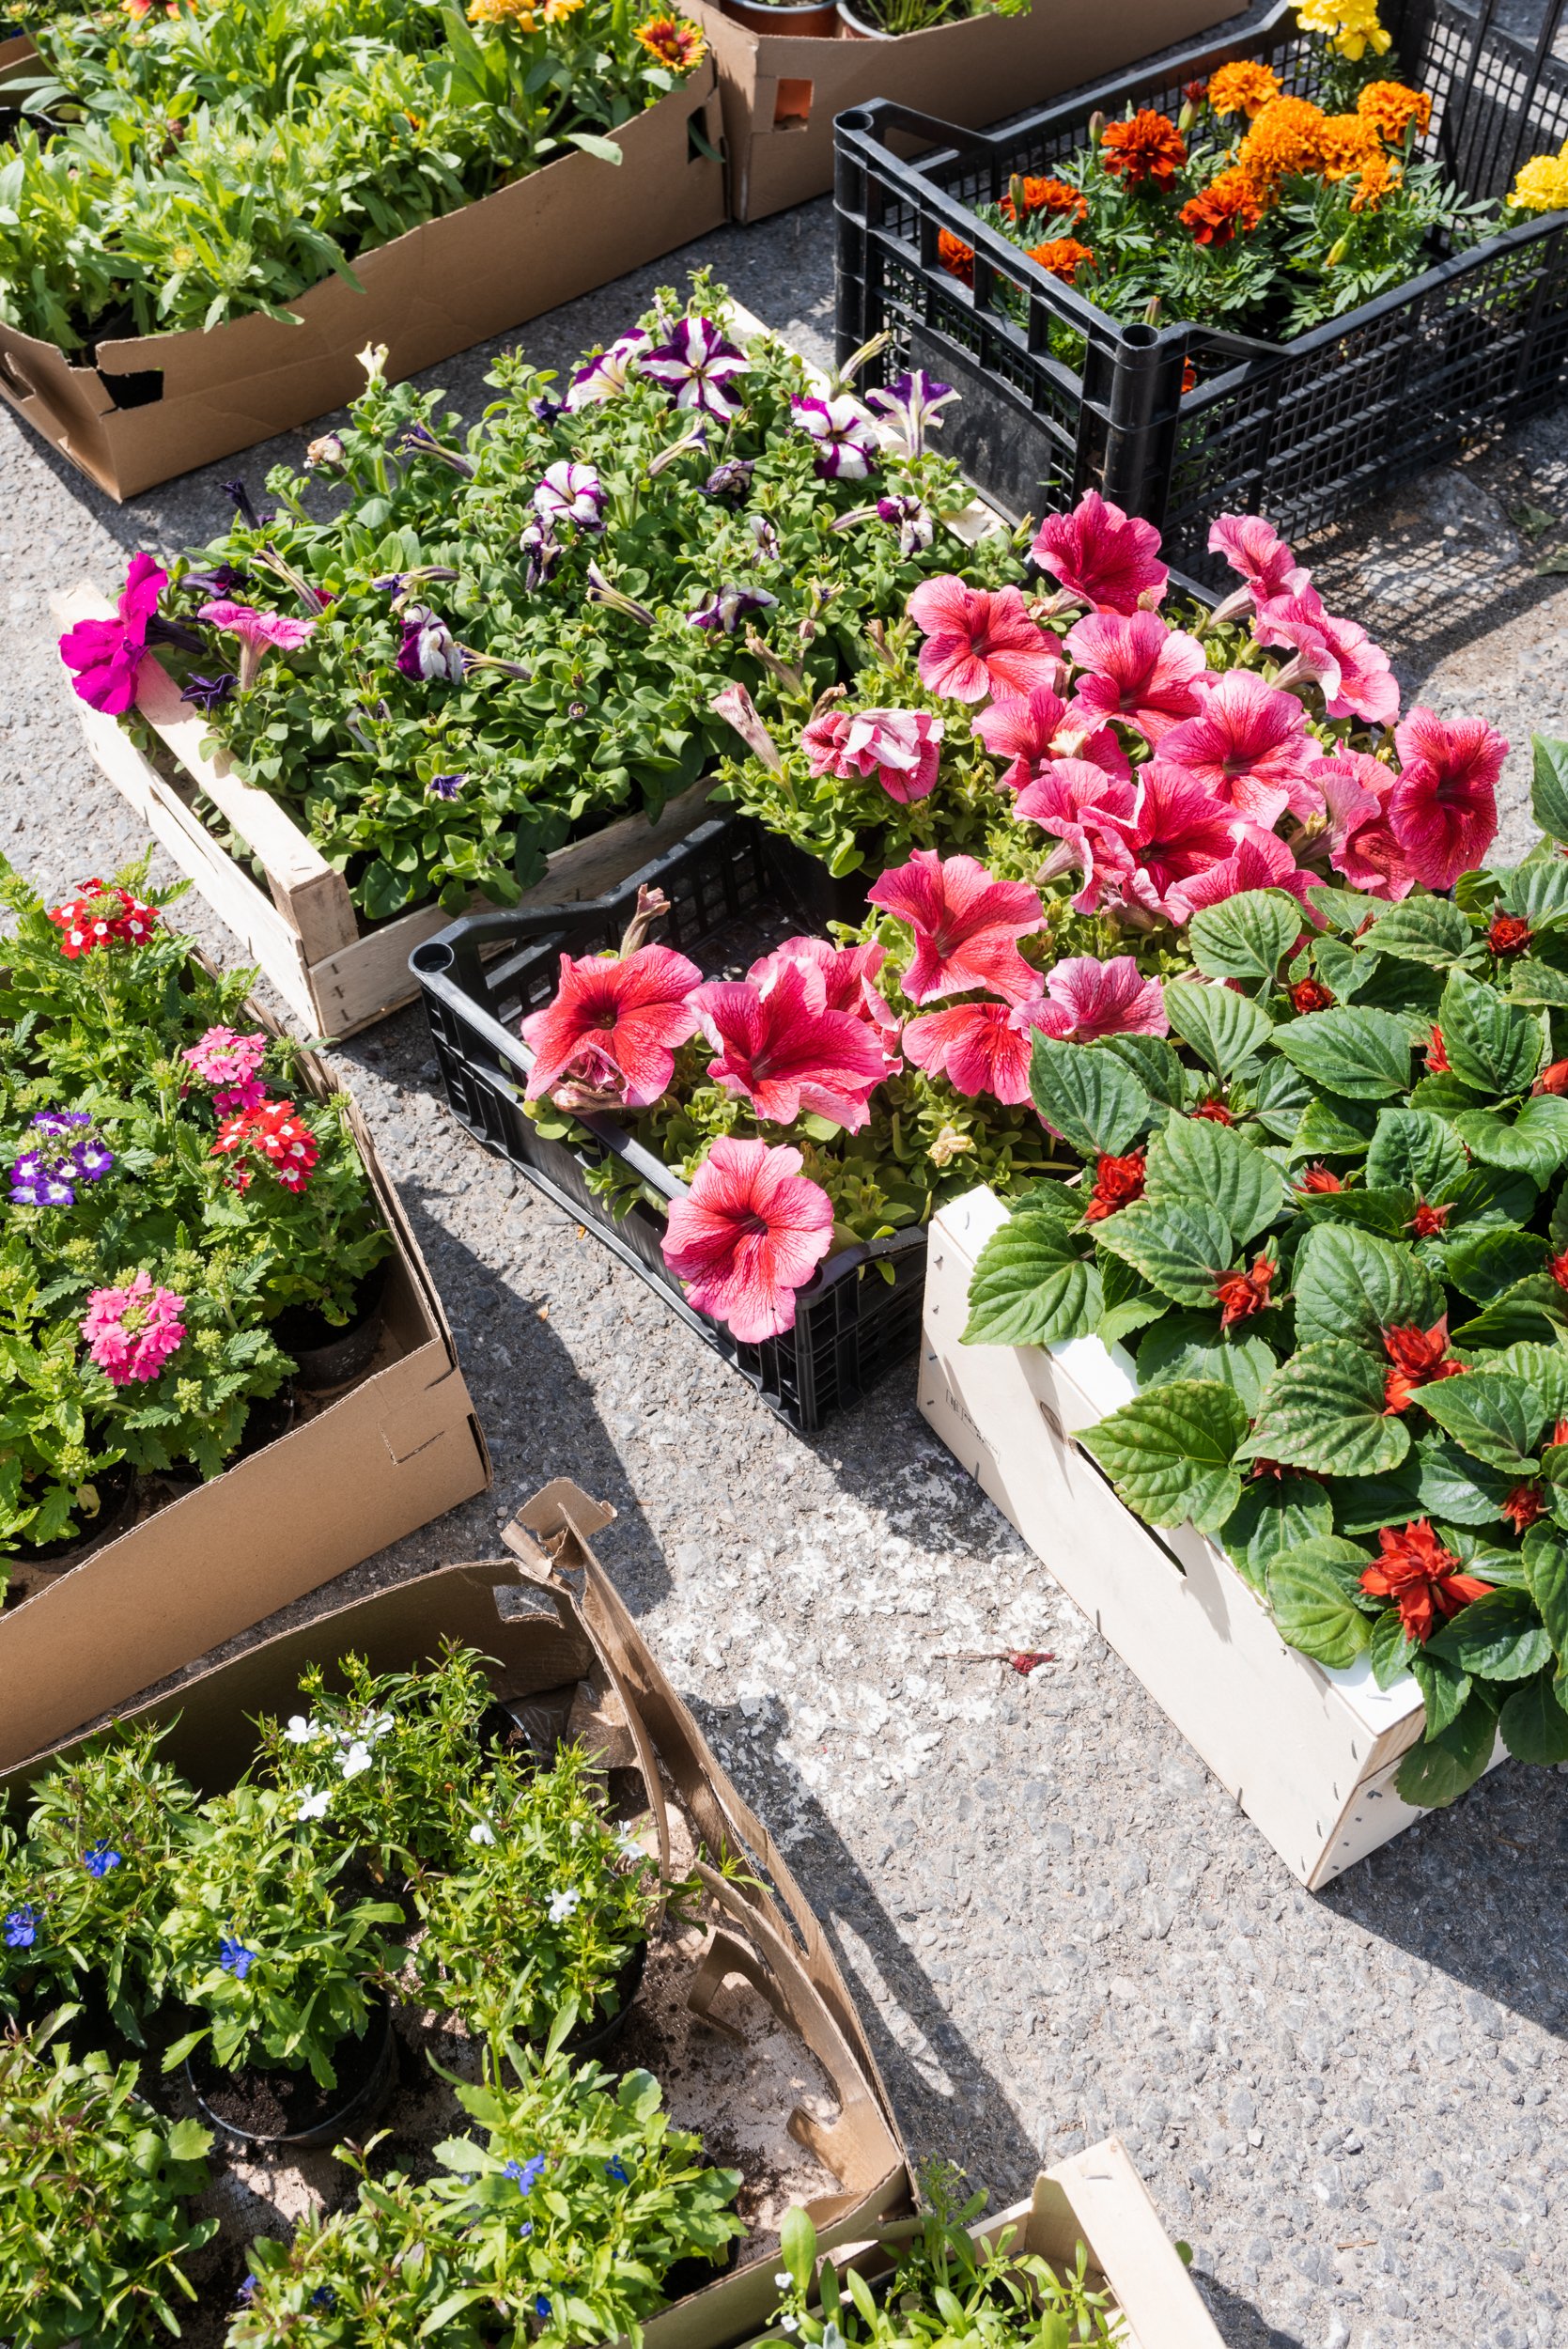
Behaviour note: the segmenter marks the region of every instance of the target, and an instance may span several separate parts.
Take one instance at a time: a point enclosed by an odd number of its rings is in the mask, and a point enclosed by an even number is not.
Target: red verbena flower
[[[1090,490],[1070,513],[1047,516],[1031,547],[1032,559],[1059,581],[1063,588],[1102,612],[1130,614],[1147,600],[1158,603],[1169,583],[1169,568],[1158,560],[1161,537],[1154,525],[1126,512]]]
[[[974,703],[993,694],[1027,695],[1034,685],[1053,685],[1061,665],[1054,640],[1030,616],[1019,589],[1010,586],[994,591],[972,589],[952,575],[922,583],[910,596],[907,609],[926,639],[919,653],[919,675],[929,691],[944,698]]]
[[[78,959],[110,944],[142,945],[151,938],[159,923],[156,910],[119,886],[93,878],[80,884],[78,896],[50,910],[47,918],[61,930],[61,951],[66,959]]]
[[[561,957],[558,990],[551,1003],[523,1019],[520,1034],[536,1058],[525,1091],[530,1099],[551,1092],[566,1079],[595,1081],[597,1090],[617,1092],[627,1107],[641,1108],[657,1101],[670,1085],[674,1069],[674,1050],[697,1033],[698,1018],[690,999],[703,977],[697,966],[670,947],[646,944],[626,957]],[[589,1054],[600,1056],[592,1072],[586,1066]]]
[[[1534,934],[1530,925],[1522,918],[1500,914],[1494,917],[1488,928],[1486,943],[1492,954],[1501,957],[1520,953],[1530,943]]]
[[[1121,1156],[1098,1155],[1095,1164],[1095,1178],[1084,1215],[1085,1222],[1105,1220],[1120,1208],[1143,1196],[1146,1172],[1146,1157],[1143,1151],[1134,1151]]]
[[[998,879],[975,859],[961,855],[943,860],[933,850],[915,849],[908,864],[885,872],[868,893],[869,902],[893,914],[914,932],[916,953],[901,982],[906,997],[920,1004],[939,996],[983,988],[1013,1003],[1027,1001],[1038,991],[1038,976],[1017,952],[1015,940],[1044,927],[1045,913],[1037,893],[1023,883]]]
[[[1386,1527],[1378,1534],[1381,1556],[1363,1570],[1359,1584],[1369,1595],[1394,1599],[1405,1635],[1423,1645],[1442,1621],[1452,1617],[1466,1605],[1488,1594],[1493,1586],[1463,1572],[1461,1560],[1440,1543],[1429,1521],[1423,1518],[1408,1522],[1402,1532]]]
[[[1109,175],[1124,179],[1128,188],[1136,190],[1147,183],[1158,192],[1168,189],[1187,159],[1186,144],[1174,122],[1160,113],[1147,108],[1139,111],[1127,121],[1107,124],[1101,134],[1102,162]]]
[[[1467,1366],[1450,1356],[1448,1325],[1446,1313],[1426,1330],[1414,1324],[1395,1326],[1382,1330],[1383,1342],[1391,1365],[1385,1381],[1385,1416],[1402,1416],[1422,1386],[1463,1374]]]
[[[301,1192],[309,1182],[319,1155],[319,1144],[298,1115],[292,1099],[281,1099],[238,1112],[221,1121],[211,1155],[224,1155],[241,1150],[269,1168],[281,1188]]]
[[[1343,1178],[1320,1160],[1312,1164],[1303,1170],[1295,1186],[1298,1191],[1308,1194],[1329,1194],[1342,1192],[1344,1188]]]
[[[873,1027],[855,1012],[827,1009],[821,983],[798,963],[780,968],[766,992],[749,981],[717,981],[696,988],[690,1000],[716,1053],[707,1072],[726,1092],[749,1100],[760,1120],[787,1126],[803,1114],[819,1114],[852,1131],[867,1123],[869,1096],[886,1074],[886,1056]]]
[[[1216,1282],[1214,1292],[1215,1299],[1221,1306],[1220,1321],[1224,1329],[1267,1309],[1271,1301],[1269,1292],[1279,1266],[1272,1260],[1261,1253],[1250,1267],[1226,1275]]]
[[[687,1197],[671,1201],[662,1252],[668,1266],[686,1284],[694,1308],[726,1323],[736,1340],[757,1344],[795,1326],[797,1290],[809,1281],[832,1244],[832,1204],[821,1187],[800,1174],[801,1153],[794,1148],[726,1136],[716,1141],[692,1179]]]
[[[1300,1015],[1308,1015],[1331,1007],[1336,1000],[1330,989],[1315,977],[1306,977],[1293,984],[1288,990],[1293,1008]]]

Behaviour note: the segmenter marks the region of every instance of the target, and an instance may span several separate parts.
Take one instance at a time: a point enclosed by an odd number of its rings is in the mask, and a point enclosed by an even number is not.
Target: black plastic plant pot
[[[706,2287],[732,2271],[737,2262],[741,2238],[732,2236],[718,2258],[711,2260],[700,2255],[690,2255],[675,2261],[665,2274],[662,2288],[667,2299],[673,2303]]]
[[[665,1218],[641,1194],[617,1217],[587,1178],[615,1162],[647,1192],[667,1202],[685,1194],[685,1184],[609,1116],[583,1117],[574,1139],[549,1139],[523,1112],[523,1094],[534,1059],[519,1034],[521,1018],[552,1000],[563,953],[579,958],[615,946],[630,920],[641,884],[660,887],[672,906],[657,935],[712,973],[743,969],[782,937],[776,843],[749,817],[713,817],[604,897],[564,908],[478,914],[459,920],[413,951],[409,963],[422,991],[438,1065],[453,1112],[475,1138],[505,1158],[661,1295],[670,1310],[746,1377],[768,1405],[800,1432],[814,1432],[915,1351],[918,1345],[927,1238],[924,1226],[843,1251],[826,1260],[798,1294],[794,1329],[759,1344],[744,1344],[694,1310],[662,1257]]]
[[[1461,252],[1435,242],[1428,266],[1401,287],[1286,342],[1180,321],[1120,324],[979,219],[975,207],[1001,200],[1013,176],[1057,173],[1089,140],[1091,116],[1149,106],[1175,117],[1186,85],[1243,57],[1271,64],[1289,95],[1317,97],[1331,53],[1324,40],[1297,31],[1296,0],[1284,0],[1242,38],[1216,39],[986,133],[967,131],[881,100],[840,115],[836,121],[837,343],[840,361],[878,333],[891,338],[862,377],[867,386],[921,366],[962,393],[942,434],[942,449],[1013,520],[1068,507],[1090,488],[1158,526],[1177,578],[1225,588],[1235,583],[1206,541],[1219,513],[1262,511],[1288,537],[1321,528],[1478,439],[1561,398],[1568,367],[1568,214],[1545,214]],[[1568,132],[1568,69],[1551,54],[1565,0],[1546,0],[1537,40],[1526,45],[1452,0],[1385,0],[1402,80],[1433,97],[1432,127],[1420,145],[1472,199],[1501,197],[1527,157],[1559,149]],[[941,266],[944,235],[970,249],[970,284]]]
[[[379,1992],[371,2000],[367,2026],[363,2038],[345,2037],[332,2052],[338,2083],[330,2091],[318,2087],[309,2073],[244,2068],[226,2073],[210,2061],[205,2044],[185,2061],[185,2078],[202,2117],[223,2141],[292,2155],[328,2148],[372,2126],[389,2097],[396,2077],[396,2048],[388,1997]]]
[[[565,2043],[565,2051],[574,2060],[601,2057],[611,2049],[626,2030],[646,1971],[647,1943],[640,1941],[617,1973],[614,1985],[618,2005],[616,2013],[590,2018],[575,2027]]]
[[[361,1376],[371,1364],[379,1342],[384,1317],[388,1259],[384,1259],[369,1271],[357,1293],[353,1314],[346,1326],[333,1325],[319,1310],[293,1308],[281,1315],[271,1330],[275,1342],[295,1361],[294,1385],[303,1392],[316,1393],[337,1388]]]
[[[4,1562],[10,1574],[5,1603],[18,1605],[33,1591],[70,1571],[114,1540],[132,1522],[136,1494],[136,1474],[122,1464],[106,1471],[99,1481],[100,1507],[97,1517],[85,1522],[82,1532],[46,1544],[22,1548]]]

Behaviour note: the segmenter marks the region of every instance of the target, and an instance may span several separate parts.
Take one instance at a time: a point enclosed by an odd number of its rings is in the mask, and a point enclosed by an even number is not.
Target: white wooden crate
[[[1008,1212],[993,1192],[981,1189],[946,1206],[932,1223],[919,1379],[921,1412],[1132,1671],[1302,1883],[1318,1889],[1425,1813],[1401,1800],[1392,1784],[1402,1757],[1422,1732],[1422,1702],[1413,1678],[1379,1690],[1364,1658],[1348,1671],[1329,1671],[1285,1644],[1263,1602],[1213,1543],[1188,1526],[1154,1532],[1127,1509],[1076,1438],[1134,1392],[1129,1357],[1091,1338],[1048,1349],[960,1345],[974,1260]]]

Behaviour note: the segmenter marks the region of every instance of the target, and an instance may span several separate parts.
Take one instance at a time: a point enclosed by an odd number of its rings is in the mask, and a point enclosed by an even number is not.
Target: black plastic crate
[[[1284,1],[1245,38],[1198,43],[1176,58],[991,132],[970,132],[883,101],[840,115],[836,125],[837,334],[840,360],[883,329],[893,343],[865,371],[869,382],[921,366],[962,391],[942,443],[980,489],[1014,519],[1070,506],[1091,487],[1162,529],[1166,559],[1211,586],[1234,583],[1206,545],[1210,521],[1222,511],[1264,511],[1285,536],[1307,535],[1495,428],[1559,400],[1568,370],[1568,218],[1548,214],[1435,263],[1402,288],[1285,344],[1181,322],[1121,326],[978,219],[970,206],[999,200],[1013,174],[1045,174],[1085,143],[1093,112],[1120,117],[1129,102],[1176,114],[1185,84],[1239,57],[1268,61],[1292,95],[1315,96],[1323,44],[1296,32],[1295,0]],[[1472,16],[1445,0],[1409,0],[1385,12],[1405,81],[1433,96],[1433,120],[1421,145],[1472,197],[1506,194],[1518,164],[1568,136],[1568,72],[1550,52],[1566,0],[1547,0],[1538,42],[1528,47],[1492,26],[1493,0]],[[945,229],[975,251],[972,289],[940,269],[936,250]],[[1087,344],[1081,373],[1048,353],[1050,325],[1069,325]],[[893,147],[925,148],[918,162],[901,161]],[[1202,380],[1183,393],[1188,359]]]
[[[609,1116],[579,1120],[592,1140],[575,1143],[545,1137],[522,1110],[521,1096],[534,1058],[518,1033],[522,1016],[548,1003],[556,990],[560,955],[583,956],[614,946],[628,926],[641,884],[658,885],[672,902],[656,936],[685,953],[711,976],[738,972],[799,925],[785,911],[794,875],[762,828],[747,817],[713,817],[604,897],[566,908],[477,914],[460,919],[415,950],[409,965],[421,988],[439,1066],[452,1109],[470,1132],[517,1167],[563,1208],[591,1228],[719,1353],[737,1366],[772,1408],[800,1432],[814,1432],[918,1347],[927,1233],[914,1229],[830,1256],[798,1295],[795,1328],[761,1345],[743,1345],[691,1307],[661,1255],[664,1218],[640,1199],[619,1219],[587,1184],[587,1170],[615,1157],[666,1200],[682,1196],[686,1186]]]

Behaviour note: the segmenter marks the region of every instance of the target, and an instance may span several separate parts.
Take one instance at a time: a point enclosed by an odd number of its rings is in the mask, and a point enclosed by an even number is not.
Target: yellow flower
[[[472,0],[468,11],[469,21],[476,23],[505,25],[522,33],[532,33],[536,28],[536,8],[532,0]]]
[[[1536,211],[1568,210],[1568,142],[1557,156],[1540,156],[1532,159],[1518,170],[1509,202],[1513,208]]]
[[[1391,46],[1391,37],[1379,23],[1376,0],[1302,0],[1296,11],[1299,30],[1323,35],[1346,59],[1360,60],[1369,46],[1377,56],[1386,54]]]
[[[701,28],[692,21],[671,14],[658,14],[636,30],[635,38],[653,58],[677,71],[689,72],[702,63],[706,54],[706,43]]]
[[[549,26],[564,22],[582,8],[585,0],[545,0],[540,12],[544,23]]]

